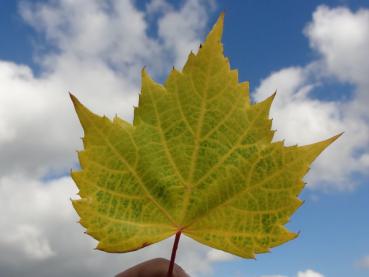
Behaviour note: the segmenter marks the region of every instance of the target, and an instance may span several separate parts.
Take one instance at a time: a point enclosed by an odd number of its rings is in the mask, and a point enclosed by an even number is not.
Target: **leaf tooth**
[[[271,121],[272,124],[273,118],[269,119],[269,114],[272,103],[275,97],[276,93],[273,93],[273,94],[262,101],[254,104],[251,106],[257,109],[261,109],[262,113],[263,116],[267,119]]]
[[[133,126],[138,126],[140,122],[139,111],[138,107],[134,107],[134,113]]]
[[[86,234],[96,239],[97,240],[101,240],[103,237],[103,235],[101,231],[99,232],[98,230],[94,230],[89,228],[83,233]]]
[[[258,246],[260,247],[255,247],[255,252],[256,254],[269,253],[271,252],[271,249],[269,247],[263,246]],[[254,259],[257,260],[256,256]]]
[[[246,101],[245,101],[248,107],[250,104],[250,98],[249,100],[250,88],[249,81],[244,81],[239,83],[238,82],[238,86],[241,88],[242,94],[246,97]]]
[[[71,177],[73,180],[77,185],[78,187],[78,182],[79,182],[78,178],[78,174],[80,174],[80,172],[78,171],[72,171],[70,175],[71,175]]]
[[[144,68],[143,68],[141,72],[142,83],[138,109],[140,109],[140,104],[142,104],[143,99],[147,93],[152,93],[152,91],[163,93],[165,93],[166,92],[164,87],[160,84],[154,81]],[[150,89],[151,87],[155,87],[156,89],[154,90]],[[174,68],[172,71],[175,70]]]
[[[269,110],[276,96],[277,92],[276,90],[274,93],[263,101],[261,101],[266,103],[266,105],[268,105],[268,110]]]
[[[161,86],[161,85],[155,82],[144,67],[141,71],[141,75],[142,83],[141,91],[142,93],[146,85],[154,85],[162,87]],[[173,65],[173,69],[174,71],[174,67]]]
[[[94,119],[98,121],[102,121],[100,120],[107,117],[104,116],[103,118],[95,114],[85,107],[73,94],[69,93],[75,109],[77,114],[86,135],[89,125],[91,124],[90,121],[94,121]]]
[[[303,175],[303,176],[307,175],[311,168],[312,167],[308,166],[307,167],[304,172]]]
[[[294,197],[298,197],[301,192],[304,188],[306,184],[301,178],[299,181],[298,179],[298,181],[294,187],[292,192]],[[298,198],[301,202],[302,200]]]
[[[114,127],[122,128],[126,130],[127,131],[132,128],[132,124],[130,124],[130,123],[126,121],[121,118],[116,114],[114,117],[112,123],[113,121]]]
[[[142,83],[143,84],[145,79],[151,79],[145,67],[143,67],[141,71],[141,75]]]
[[[250,85],[249,81],[242,81],[244,82],[240,82],[239,85],[246,91],[247,91],[248,94],[249,92],[250,87],[248,86],[250,86],[249,83]]]
[[[280,245],[286,242],[297,238],[299,234],[299,233],[290,232],[285,226],[280,226],[281,229],[284,234],[284,236],[279,243],[274,246],[276,246]]]
[[[79,199],[77,200],[72,200],[72,204],[75,210],[80,218],[81,219],[77,222],[80,224],[84,227],[87,228],[87,223],[85,219],[84,221],[84,209],[82,205],[83,205],[83,200]]]
[[[170,83],[175,82],[176,82],[176,80],[179,76],[183,75],[183,73],[175,68],[173,68],[164,82],[164,87],[167,89],[170,84]],[[185,66],[186,68],[187,64],[187,62]]]
[[[285,146],[285,139],[283,139],[279,142],[281,142],[282,146]]]
[[[87,167],[87,166],[89,162],[88,152],[86,151],[78,151],[78,157],[80,165],[82,169],[86,167]]]
[[[238,77],[239,79],[239,73],[237,69],[230,69],[229,63],[228,59],[226,59],[227,63],[228,67],[227,65],[227,71],[228,69],[231,75],[231,79],[232,77],[235,81],[236,82],[238,83],[239,82]]]
[[[189,62],[193,60],[196,56],[194,52],[193,51],[189,51],[191,52],[189,53],[187,62]]]

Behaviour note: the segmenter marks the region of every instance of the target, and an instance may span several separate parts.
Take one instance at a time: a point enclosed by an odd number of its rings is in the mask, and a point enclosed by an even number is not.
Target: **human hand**
[[[170,261],[162,258],[158,258],[149,260],[139,264],[127,270],[116,275],[115,277],[166,277],[169,267]],[[172,277],[190,277],[179,265],[175,264],[174,266],[173,273]]]

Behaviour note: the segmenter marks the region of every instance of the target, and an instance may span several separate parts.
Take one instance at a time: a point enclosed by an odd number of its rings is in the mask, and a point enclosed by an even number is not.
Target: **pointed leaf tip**
[[[70,92],[68,92],[71,99],[73,103],[78,99]]]
[[[342,135],[343,135],[344,132],[342,132],[325,140],[321,142],[321,143],[325,145],[324,148],[325,148],[331,144],[335,141]]]
[[[154,81],[146,69],[146,67],[143,67],[141,71],[142,87],[145,83],[145,82],[149,81],[150,83],[154,83]]]
[[[144,66],[141,70],[141,76],[142,84],[143,82],[147,77],[147,75],[148,75],[145,67]]]
[[[78,114],[78,108],[82,106],[83,106],[76,96],[74,95],[70,92],[69,91],[69,95],[71,99],[75,109],[77,112]]]
[[[209,41],[215,41],[213,40],[220,42],[222,36],[224,23],[224,12],[222,12],[218,18],[212,29],[208,35],[203,46]]]
[[[222,29],[224,24],[224,19],[225,13],[226,12],[222,11],[219,16],[216,22],[216,25],[221,25]]]
[[[267,98],[269,101],[273,102],[276,96],[277,92],[276,90],[274,93]]]
[[[146,66],[143,66],[141,70],[141,76],[145,76],[147,73]]]
[[[332,137],[333,141],[332,139],[332,143],[334,141],[343,135],[345,132],[342,132],[338,134],[337,135]]]
[[[221,37],[223,32],[224,24],[224,12],[222,12],[218,18],[213,29],[219,36],[219,40]]]

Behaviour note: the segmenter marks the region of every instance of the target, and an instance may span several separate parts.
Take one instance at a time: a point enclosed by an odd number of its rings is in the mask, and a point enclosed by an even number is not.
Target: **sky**
[[[57,276],[93,277],[111,276],[139,262],[156,257],[169,258],[173,238],[128,254],[110,254],[95,250],[96,241],[84,234],[69,200],[76,197],[77,189],[69,176],[70,168],[78,168],[76,150],[81,149],[83,132],[74,113],[67,91],[71,91],[93,111],[111,117],[117,114],[131,123],[140,88],[140,70],[144,65],[155,80],[162,82],[173,65],[178,69],[182,67],[190,51],[196,51],[221,11],[225,11],[224,50],[233,68],[238,69],[240,81],[250,80],[251,98],[257,102],[277,91],[270,115],[273,119],[273,129],[277,130],[274,140],[285,140],[286,144],[307,144],[344,132],[343,136],[325,151],[315,162],[305,178],[307,185],[300,197],[304,202],[287,225],[290,230],[301,233],[298,238],[274,249],[271,253],[258,255],[256,260],[245,260],[199,244],[188,238],[181,239],[177,262],[193,276],[286,277],[363,277],[369,275],[369,128],[369,1],[336,1],[242,1],[190,0],[174,1],[156,0],[134,1],[64,0],[16,1],[4,0],[0,5],[0,277],[25,276],[36,277]]]

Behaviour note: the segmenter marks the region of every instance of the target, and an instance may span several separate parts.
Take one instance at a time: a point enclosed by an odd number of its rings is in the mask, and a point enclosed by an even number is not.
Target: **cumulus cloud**
[[[361,9],[355,12],[345,7],[331,8],[323,5],[318,7],[314,13],[312,22],[308,24],[304,31],[309,39],[311,47],[319,52],[324,63],[326,71],[343,81],[351,82],[354,84],[368,84],[369,63],[365,57],[367,57],[367,47],[369,39],[369,9]]]
[[[330,8],[326,6],[319,6],[314,13],[312,21],[307,25],[304,31],[309,40],[311,47],[319,54],[319,58],[305,66],[284,68],[263,79],[253,95],[257,101],[263,99],[276,90],[278,91],[276,99],[271,111],[273,119],[273,126],[277,131],[275,140],[286,139],[286,144],[304,144],[311,143],[344,131],[344,135],[324,152],[313,165],[313,169],[307,177],[308,185],[313,188],[340,189],[352,189],[356,185],[352,177],[356,174],[366,177],[369,170],[368,158],[369,154],[369,113],[367,108],[369,84],[367,76],[369,75],[369,61],[367,57],[367,46],[369,42],[369,10],[360,10],[353,12],[347,8]],[[333,80],[342,83],[346,82],[352,84],[354,88],[353,95],[342,100],[320,100],[318,96],[313,96],[314,89],[320,88],[324,90],[324,84]]]
[[[173,50],[172,53],[176,60],[176,66],[179,66],[183,64],[187,58],[188,53],[188,49],[196,50],[198,47],[200,42],[197,35],[204,29],[206,23],[203,19],[207,17],[207,10],[201,8],[202,5],[200,1],[194,0],[188,0],[182,9],[178,11],[171,11],[165,14],[158,22],[158,31],[159,37],[163,39],[167,47]]]
[[[211,249],[207,254],[207,260],[214,262],[220,262],[229,261],[233,259],[234,259],[235,256],[230,254],[223,251],[222,251],[215,249]]]
[[[324,277],[324,275],[322,275],[322,274],[310,269],[307,270],[302,272],[298,272],[297,277]]]
[[[304,271],[299,271],[296,276],[297,277],[326,277],[320,273],[317,272],[311,269],[308,269]],[[262,275],[264,276],[259,276],[262,277],[289,277],[285,275]]]
[[[285,275],[261,275],[263,276],[259,276],[262,277],[288,277]]]

